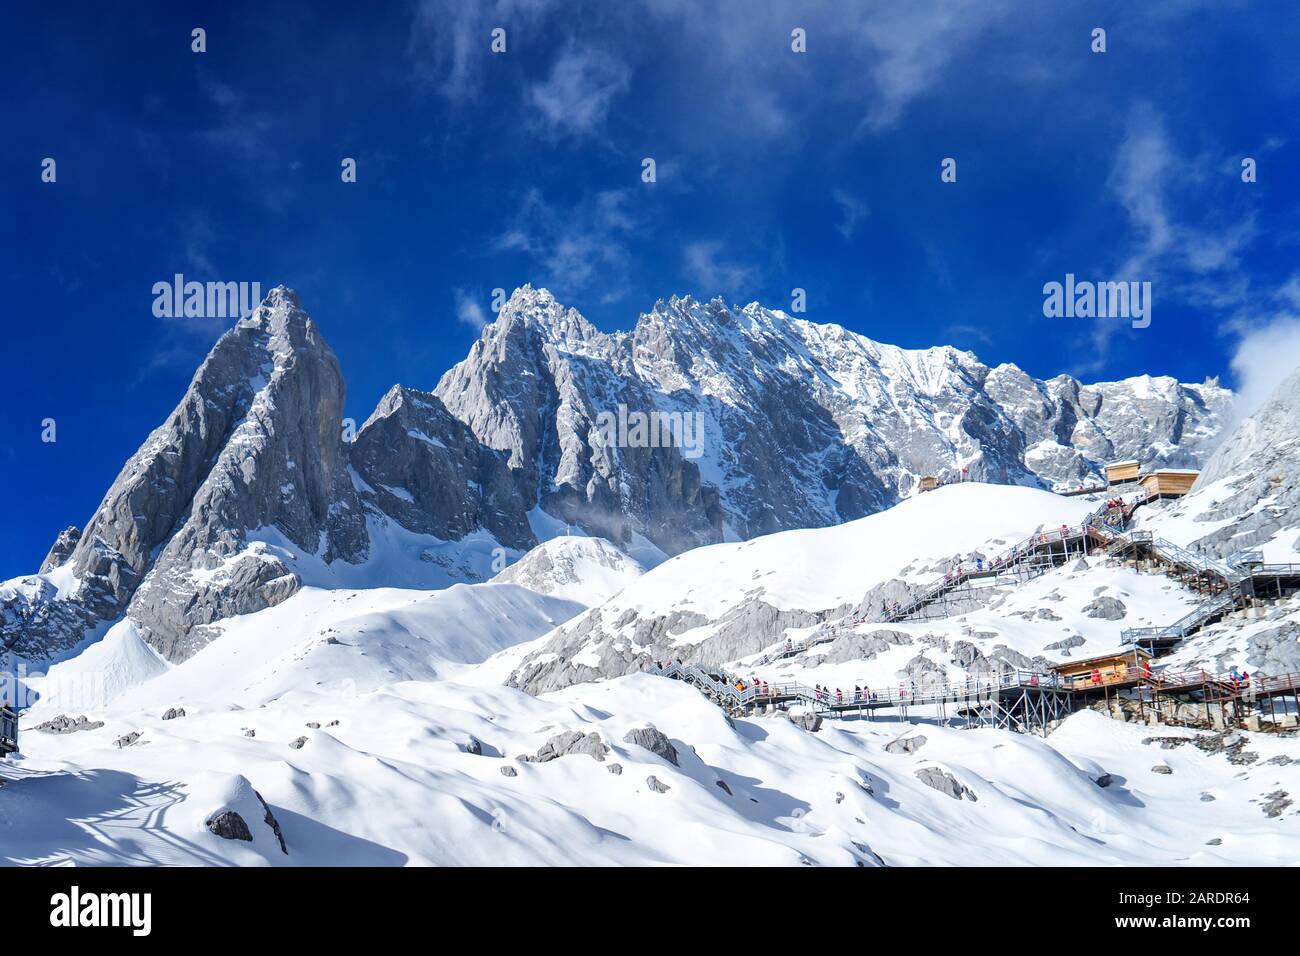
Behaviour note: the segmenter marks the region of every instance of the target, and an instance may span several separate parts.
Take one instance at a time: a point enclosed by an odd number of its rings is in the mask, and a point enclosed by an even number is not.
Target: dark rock
[[[615,762],[609,764],[607,767],[608,772],[614,775],[621,775],[623,769],[621,764]]]
[[[916,753],[927,741],[926,737],[920,734],[901,738],[890,742],[884,748],[887,753],[899,755]]]
[[[282,852],[287,855],[288,853],[287,844],[280,825],[274,816],[268,804],[255,789],[254,794],[262,805],[265,812],[264,823],[270,827],[276,837]]]
[[[104,726],[104,721],[91,721],[83,715],[74,719],[64,715],[59,715],[54,718],[37,725],[33,730],[56,734],[62,734],[96,730]]]
[[[224,839],[251,842],[253,837],[248,825],[238,813],[232,810],[226,810],[206,821],[206,825],[209,831]]]
[[[528,762],[545,763],[563,756],[574,754],[586,754],[603,763],[608,749],[597,733],[593,732],[585,735],[580,732],[572,731],[562,733],[549,738],[533,757],[522,756],[518,759]]]
[[[916,777],[922,782],[934,789],[957,800],[965,798],[977,803],[977,795],[967,787],[959,783],[953,775],[936,767],[925,767],[915,771]]]
[[[641,728],[637,728],[628,732],[623,739],[623,743],[639,746],[670,762],[673,766],[678,766],[678,753],[668,737],[651,725]]]
[[[518,774],[516,768],[510,765],[504,765],[499,768],[502,775],[508,777],[517,777]]]
[[[120,749],[133,745],[141,738],[141,732],[131,732],[118,738],[114,742],[114,746]]]
[[[732,791],[725,781],[720,779],[715,781],[716,785],[730,796],[733,795]]]
[[[1166,764],[1152,765],[1151,772],[1164,775],[1171,775],[1173,772],[1172,768]]]
[[[659,793],[666,793],[671,787],[661,782],[656,776],[652,775],[646,779],[647,786],[654,792]]]
[[[294,749],[300,749],[304,746],[308,739],[306,736],[301,736],[289,743],[289,746]]]
[[[1101,596],[1096,598],[1083,609],[1086,615],[1091,618],[1115,621],[1123,619],[1127,614],[1127,609],[1123,602],[1115,598],[1105,596]]]
[[[1265,815],[1270,818],[1278,817],[1293,804],[1287,791],[1280,789],[1266,795],[1267,802],[1261,806]]]
[[[161,720],[169,720],[186,717],[186,711],[182,708],[169,708],[162,716]]]

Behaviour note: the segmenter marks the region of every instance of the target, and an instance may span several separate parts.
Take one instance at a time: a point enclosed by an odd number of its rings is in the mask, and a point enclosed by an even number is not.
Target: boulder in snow
[[[1086,615],[1091,618],[1115,621],[1123,619],[1127,614],[1127,609],[1123,602],[1116,598],[1105,596],[1099,596],[1083,608]]]
[[[884,748],[887,753],[894,754],[911,754],[917,751],[928,741],[924,735],[914,735],[908,737],[900,738],[890,742]]]
[[[953,775],[936,767],[926,767],[915,771],[916,777],[922,782],[934,789],[957,800],[965,798],[977,803],[977,795],[967,787],[959,783]]]
[[[669,738],[651,724],[643,728],[636,728],[628,732],[622,742],[642,747],[678,767],[678,753]]]

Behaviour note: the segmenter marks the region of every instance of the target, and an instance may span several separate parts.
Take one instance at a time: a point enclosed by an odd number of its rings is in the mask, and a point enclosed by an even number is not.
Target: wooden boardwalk
[[[965,727],[993,727],[1046,735],[1054,723],[1099,701],[1124,701],[1136,706],[1144,719],[1148,711],[1158,718],[1167,700],[1204,709],[1206,726],[1239,726],[1250,716],[1262,716],[1266,707],[1273,722],[1281,715],[1300,714],[1300,673],[1251,678],[1243,683],[1230,676],[1196,672],[1145,671],[1136,667],[1113,679],[1094,681],[1084,678],[1068,679],[1055,672],[1016,670],[970,678],[966,682],[919,685],[910,682],[882,688],[834,689],[791,682],[770,683],[742,677],[720,668],[674,661],[659,665],[657,674],[690,683],[729,713],[748,714],[797,706],[822,717],[874,719],[885,711],[906,722],[915,708],[933,712],[942,723],[957,719]]]

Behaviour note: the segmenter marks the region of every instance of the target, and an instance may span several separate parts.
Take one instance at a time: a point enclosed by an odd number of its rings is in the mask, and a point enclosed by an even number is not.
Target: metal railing
[[[881,617],[882,622],[896,622],[905,619],[966,582],[979,578],[997,577],[1010,573],[1029,578],[1035,577],[1054,566],[1052,549],[1055,544],[1063,544],[1063,559],[1067,557],[1070,544],[1098,534],[1104,538],[1116,535],[1138,503],[1113,505],[1112,498],[1087,515],[1078,526],[1065,525],[1031,535],[989,560],[978,559],[974,562],[961,562],[941,579],[905,605],[885,609]]]
[[[1202,602],[1182,618],[1169,625],[1125,629],[1121,631],[1121,644],[1131,645],[1147,642],[1170,640],[1181,640],[1210,621],[1226,612],[1240,600],[1240,593],[1235,587],[1215,595]]]

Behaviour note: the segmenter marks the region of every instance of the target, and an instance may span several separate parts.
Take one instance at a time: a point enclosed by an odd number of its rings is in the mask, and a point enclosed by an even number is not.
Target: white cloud
[[[1253,214],[1229,219],[1214,187],[1214,177],[1222,175],[1218,158],[1189,154],[1171,139],[1163,116],[1148,103],[1135,106],[1127,118],[1125,134],[1118,146],[1106,183],[1111,197],[1124,209],[1132,232],[1128,243],[1118,243],[1119,254],[1112,261],[1095,263],[1086,279],[1152,282],[1152,321],[1173,317],[1180,302],[1193,303],[1199,308],[1240,309],[1248,300],[1250,285],[1240,259],[1257,234]],[[1087,375],[1106,367],[1114,336],[1142,334],[1121,321],[1094,320],[1088,332],[1090,355],[1074,365],[1074,374]],[[1225,177],[1223,185],[1226,189],[1234,180]],[[1081,274],[1090,270],[1075,268]]]
[[[945,3],[914,2],[910,3],[884,2],[858,13],[860,18],[855,31],[865,43],[864,60],[874,85],[864,124],[871,131],[879,132],[895,126],[911,102],[944,79],[946,68],[952,59],[1005,13],[1011,5],[1001,0],[950,0]],[[856,5],[844,4],[852,10]]]
[[[1195,224],[1175,215],[1171,207],[1171,196],[1178,187],[1196,184],[1206,177],[1207,160],[1181,154],[1170,139],[1162,116],[1145,103],[1134,108],[1108,180],[1112,193],[1125,209],[1137,239],[1117,278],[1152,279],[1165,274],[1189,273],[1193,275],[1236,271],[1240,254],[1256,235],[1252,217],[1224,223],[1214,222],[1205,202],[1184,202],[1181,208],[1202,210],[1203,221]]]
[[[458,321],[476,330],[480,330],[488,324],[487,314],[481,303],[467,294],[464,290],[458,288],[453,290],[455,306],[455,314]]]
[[[534,117],[548,134],[558,138],[567,134],[581,137],[594,134],[606,116],[614,99],[628,88],[630,73],[628,67],[599,49],[582,49],[571,43],[557,57],[546,80],[532,85],[527,91],[526,102],[535,111]]]
[[[1245,418],[1257,410],[1283,380],[1300,366],[1300,273],[1292,276],[1276,295],[1277,309],[1267,320],[1250,324],[1240,320],[1235,328],[1240,336],[1231,361],[1237,394],[1236,410],[1238,418]]]
[[[754,267],[722,258],[723,244],[715,239],[689,243],[684,249],[685,267],[688,275],[695,281],[701,298],[706,298],[720,292],[735,293],[743,290],[753,282],[757,271]]]
[[[843,190],[838,189],[833,191],[832,198],[839,207],[841,212],[841,220],[836,229],[847,239],[851,239],[856,232],[858,225],[865,219],[869,212],[867,204],[857,197]]]
[[[484,70],[494,56],[510,56],[511,42],[517,42],[520,34],[541,21],[554,5],[554,0],[421,0],[416,4],[408,44],[408,53],[412,60],[417,82],[432,88],[451,101],[472,100],[480,91]],[[491,31],[498,27],[507,30],[507,54],[491,53]]]
[[[588,194],[572,205],[562,208],[547,201],[537,189],[524,194],[519,212],[509,229],[496,240],[497,250],[522,252],[530,257],[541,272],[540,281],[556,292],[570,293],[586,288],[598,279],[607,299],[619,297],[631,259],[628,241],[640,224],[631,211],[628,190],[609,190]]]

